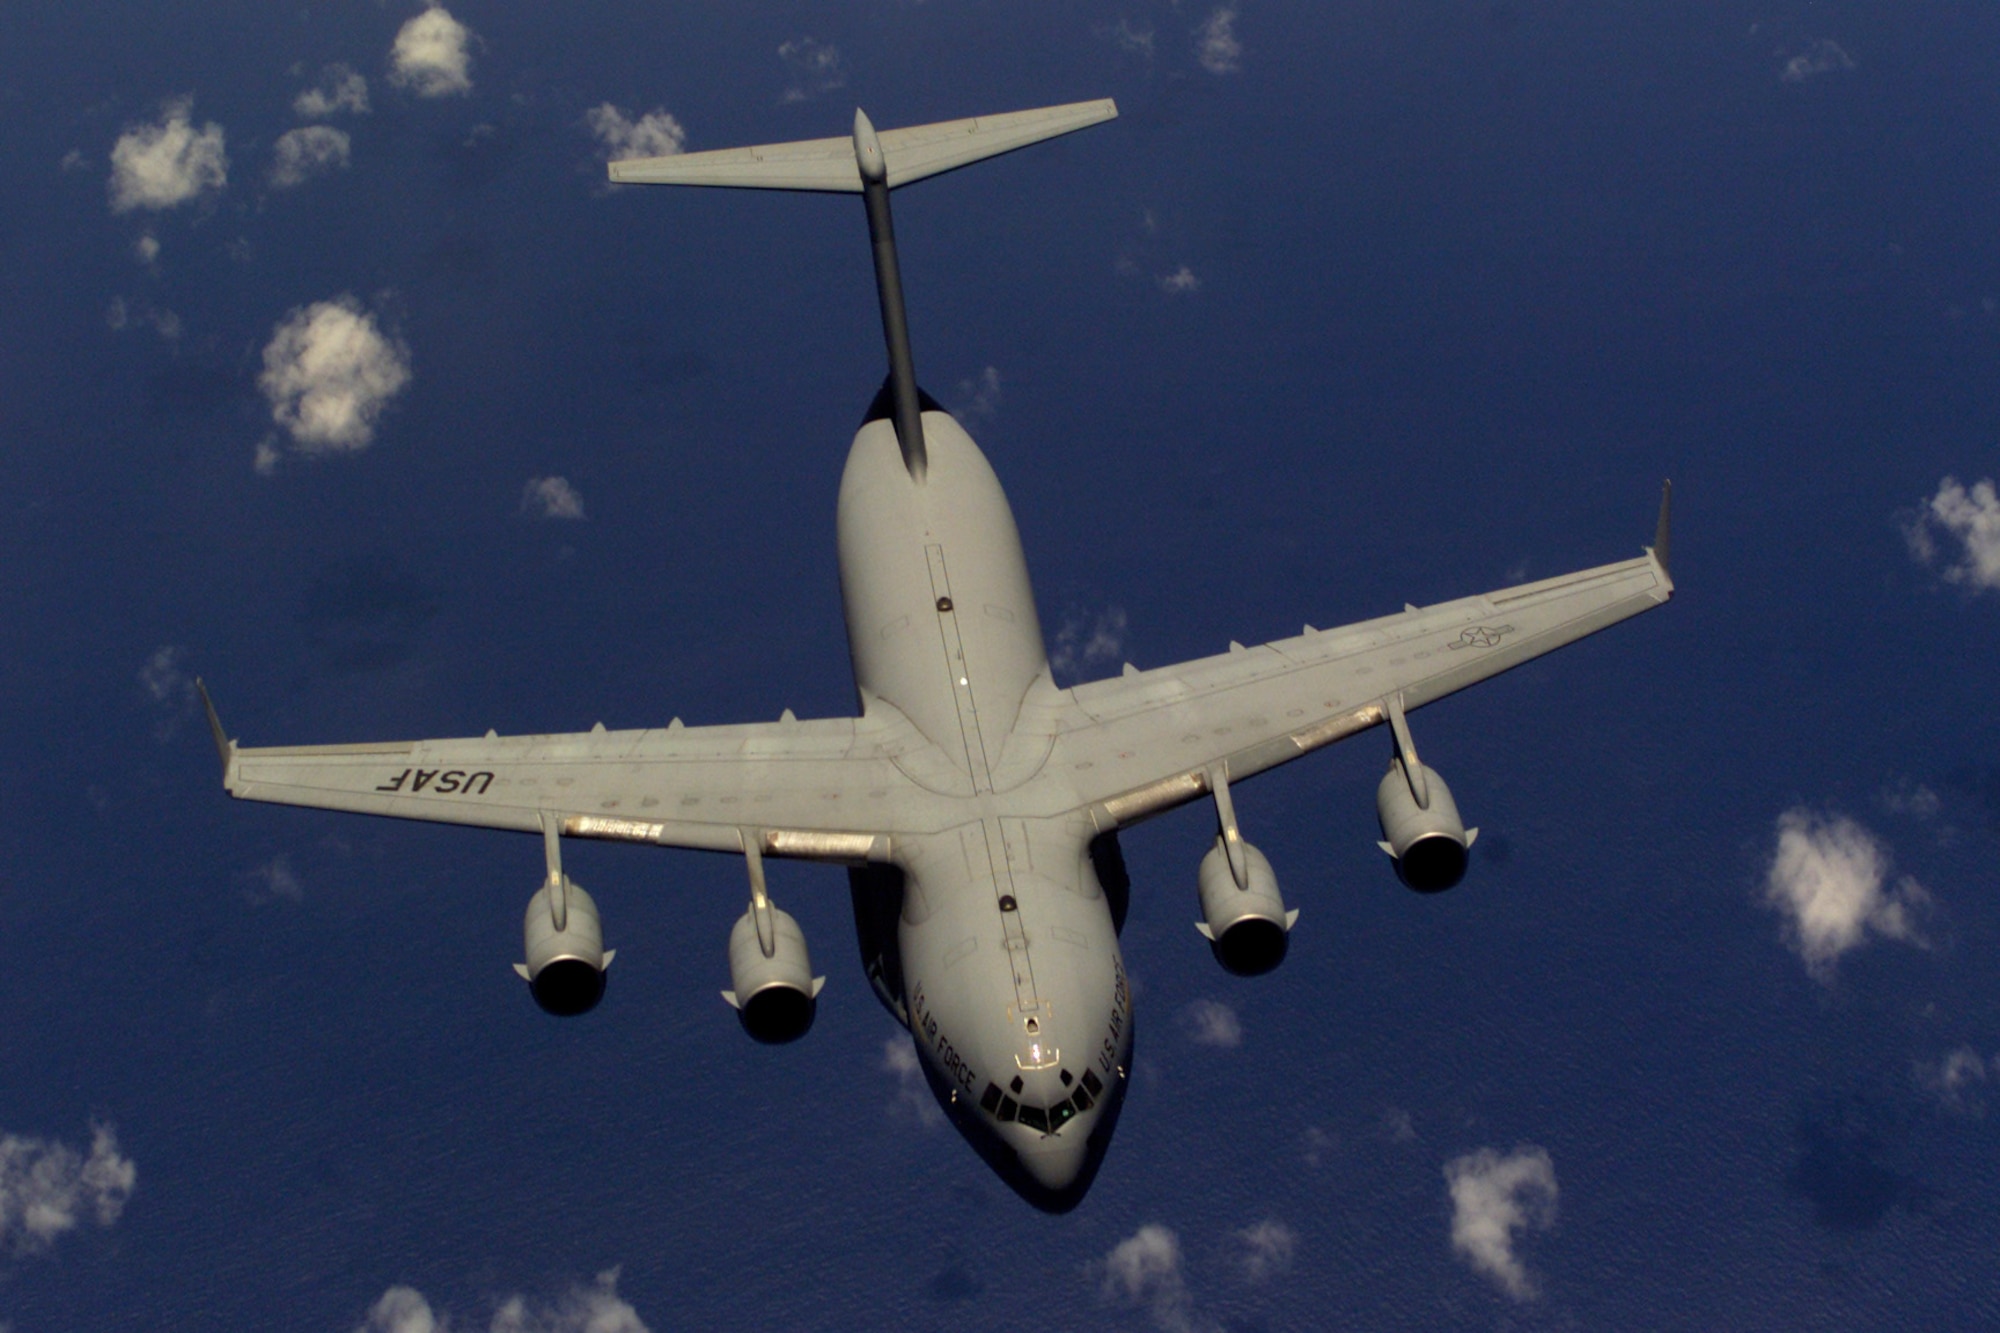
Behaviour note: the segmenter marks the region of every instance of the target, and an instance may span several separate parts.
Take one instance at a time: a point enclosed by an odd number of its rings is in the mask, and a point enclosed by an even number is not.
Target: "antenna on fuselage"
[[[889,200],[890,191],[902,185],[1116,117],[1115,102],[1102,100],[877,132],[866,114],[857,108],[851,136],[611,162],[608,175],[613,182],[779,189],[862,194],[866,207],[888,360],[891,417],[906,468],[921,483],[928,463],[921,422],[922,396],[916,381]]]

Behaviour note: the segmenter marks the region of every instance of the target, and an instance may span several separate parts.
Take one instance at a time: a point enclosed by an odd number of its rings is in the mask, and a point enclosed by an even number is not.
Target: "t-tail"
[[[878,132],[864,112],[856,110],[851,136],[611,162],[608,176],[616,183],[752,188],[862,194],[866,206],[888,361],[892,418],[905,466],[913,479],[922,483],[928,464],[921,422],[921,397],[915,376],[889,200],[892,189],[1116,117],[1115,102],[1104,99]]]

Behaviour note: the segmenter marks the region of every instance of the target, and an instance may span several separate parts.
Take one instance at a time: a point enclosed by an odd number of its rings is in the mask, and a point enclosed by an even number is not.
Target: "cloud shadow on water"
[[[1816,1223],[1829,1230],[1848,1233],[1872,1230],[1896,1207],[1918,1212],[1927,1194],[1919,1180],[1886,1162],[1889,1144],[1877,1124],[1881,1114],[1861,1105],[1851,1105],[1830,1116],[1802,1115],[1794,1131],[1798,1153],[1785,1178],[1787,1191],[1811,1204]]]
[[[415,576],[378,562],[359,560],[343,563],[314,578],[304,591],[299,618],[312,645],[334,675],[389,669],[407,661],[415,654],[417,634],[439,613],[438,597]]]

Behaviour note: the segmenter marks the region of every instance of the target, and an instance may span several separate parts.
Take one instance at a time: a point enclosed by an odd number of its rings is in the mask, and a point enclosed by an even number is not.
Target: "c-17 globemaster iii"
[[[1197,871],[1201,932],[1227,971],[1258,975],[1283,961],[1294,921],[1266,857],[1240,834],[1234,795],[1242,780],[1381,723],[1390,729],[1393,753],[1376,795],[1383,847],[1408,887],[1431,893],[1459,882],[1473,841],[1442,778],[1419,760],[1406,715],[1426,704],[1668,600],[1666,497],[1654,545],[1636,559],[1283,640],[1062,689],[1054,684],[1015,521],[994,471],[964,428],[917,387],[889,206],[893,188],[1115,117],[1107,100],[881,132],[858,110],[848,137],[611,163],[612,181],[860,193],[866,206],[890,370],[847,456],[837,504],[838,562],[858,708],[856,717],[637,730],[295,747],[238,747],[208,708],[229,793],[239,798],[540,833],[546,878],[527,906],[522,976],[544,1010],[577,1015],[599,1002],[608,964],[596,902],[561,871],[562,838],[612,839],[726,853],[744,861],[750,901],[729,937],[730,1003],[752,1038],[790,1042],[811,1027],[820,988],[800,926],[766,892],[765,858],[797,858],[847,866],[864,970],[882,1002],[911,1033],[929,1084],[954,1124],[1010,1185],[1036,1207],[1062,1212],[1079,1202],[1100,1165],[1129,1084],[1134,1003],[1118,945],[1128,891],[1118,834],[1150,816],[1200,799],[1213,803],[1217,832]]]

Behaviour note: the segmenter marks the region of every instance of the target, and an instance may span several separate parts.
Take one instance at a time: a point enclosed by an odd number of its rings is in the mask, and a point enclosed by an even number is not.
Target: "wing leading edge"
[[[1125,826],[1208,793],[1217,774],[1234,782],[1388,721],[1391,698],[1410,711],[1669,601],[1674,587],[1662,560],[1650,548],[1645,556],[1326,631],[1310,629],[1298,636],[1183,663],[1076,686],[1043,703],[1039,724],[1056,733],[1048,767],[1063,773],[1100,830]]]

